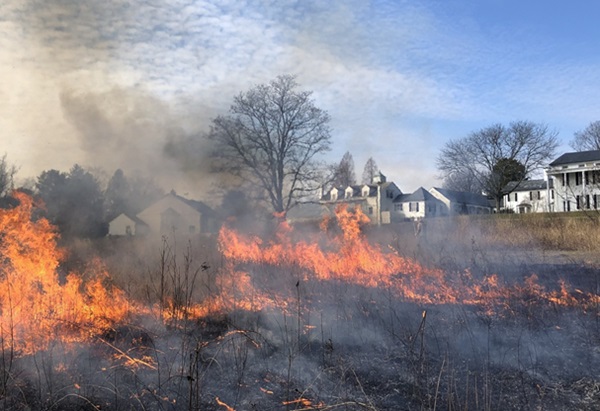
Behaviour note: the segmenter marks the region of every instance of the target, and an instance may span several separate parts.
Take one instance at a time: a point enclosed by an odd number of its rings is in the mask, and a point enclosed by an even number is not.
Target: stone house
[[[389,224],[392,220],[394,205],[394,199],[403,193],[393,182],[387,182],[386,178],[381,172],[375,176],[370,184],[358,185],[354,185],[346,187],[334,187],[326,193],[322,193],[319,202],[331,209],[335,208],[338,204],[344,204],[357,206],[361,208],[364,214],[368,216],[373,224]]]

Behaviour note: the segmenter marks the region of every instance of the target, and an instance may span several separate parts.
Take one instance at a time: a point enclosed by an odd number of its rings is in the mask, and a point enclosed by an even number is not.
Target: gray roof
[[[201,201],[191,200],[178,195],[173,191],[171,191],[170,195],[174,195],[178,199],[185,203],[199,212],[206,215],[206,216],[215,217],[215,211],[210,207]],[[165,195],[168,196],[169,194]]]
[[[147,223],[142,220],[138,217],[130,214],[128,213],[121,213],[116,217],[110,220],[111,222],[115,220],[120,216],[123,215],[130,219],[131,220],[136,224],[140,225],[147,226]]]
[[[543,179],[538,179],[534,180],[524,180],[520,182],[514,181],[510,182],[503,188],[502,192],[509,193],[515,191],[528,191],[545,190],[547,187],[547,181]],[[550,188],[553,188],[553,179],[549,179],[548,181]]]
[[[489,199],[485,195],[469,192],[459,191],[442,188],[435,187],[433,188],[445,197],[452,202],[465,204],[478,205],[484,207],[489,207],[490,203]]]
[[[354,185],[350,186],[353,191],[353,195],[352,199],[360,199],[362,196],[362,188],[366,185],[365,184],[361,185]],[[373,197],[377,195],[377,185],[367,184],[369,188],[369,192],[368,197]],[[327,201],[331,201],[331,190],[330,190],[322,195],[321,200]],[[344,193],[347,187],[335,187],[339,192]],[[349,200],[342,195],[337,197],[337,201]],[[384,185],[386,186],[390,184]]]
[[[396,197],[392,202],[409,202],[414,201],[412,202],[421,201],[440,201],[422,187],[420,187],[411,194],[401,194]]]
[[[589,151],[571,152],[562,155],[549,164],[550,166],[554,166],[566,164],[577,163],[582,163],[594,161],[600,161],[600,150],[593,150]]]

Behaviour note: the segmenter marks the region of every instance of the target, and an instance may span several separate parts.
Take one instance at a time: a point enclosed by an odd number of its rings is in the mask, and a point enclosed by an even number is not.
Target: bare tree
[[[512,122],[508,127],[498,124],[488,127],[472,133],[467,137],[447,142],[437,160],[437,166],[444,179],[451,179],[457,176],[469,176],[479,183],[483,190],[495,198],[497,207],[499,207],[505,185],[507,173],[513,173],[522,179],[526,178],[533,172],[541,168],[549,160],[553,157],[558,144],[556,137],[557,133],[549,130],[547,126],[526,121]],[[515,169],[520,168],[516,164],[523,166],[522,173],[514,173]]]
[[[5,153],[0,159],[0,197],[6,196],[14,187],[14,176],[18,170],[15,165],[10,165],[7,160],[7,156]]]
[[[345,187],[357,184],[356,183],[355,166],[351,153],[347,151],[342,158],[339,164],[334,165],[332,185],[336,187]]]
[[[267,84],[259,85],[235,97],[229,115],[219,116],[214,118],[209,137],[218,144],[215,153],[222,161],[222,168],[243,178],[264,190],[273,209],[277,212],[285,212],[291,208],[297,199],[317,188],[318,174],[317,155],[329,150],[331,137],[329,125],[330,117],[327,112],[316,107],[311,97],[312,92],[295,90],[298,86],[293,75],[282,75]]]
[[[364,184],[371,184],[372,181],[374,177],[379,171],[378,167],[375,161],[371,156],[367,161],[364,167],[361,182]]]
[[[573,139],[570,144],[573,149],[577,151],[600,150],[600,121],[596,121],[591,123],[583,130],[576,132]]]
[[[473,173],[468,170],[464,170],[464,172],[451,174],[444,177],[442,185],[444,188],[456,191],[468,192],[477,193],[482,193],[484,190],[479,181],[475,177]]]

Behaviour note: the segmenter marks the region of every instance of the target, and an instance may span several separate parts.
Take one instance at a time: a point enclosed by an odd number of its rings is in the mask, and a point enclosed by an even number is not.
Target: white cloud
[[[543,66],[523,61],[539,42],[519,42],[518,36],[502,26],[484,27],[469,14],[470,6],[463,6],[454,17],[449,6],[435,8],[422,4],[389,1],[366,3],[359,0],[339,3],[276,1],[223,2],[180,0],[116,0],[108,2],[81,0],[54,2],[39,0],[7,0],[0,5],[0,95],[7,104],[0,108],[0,138],[7,141],[11,135],[21,135],[23,143],[10,141],[8,154],[21,163],[36,162],[22,169],[35,173],[47,168],[64,168],[80,161],[94,133],[70,112],[62,111],[60,96],[79,96],[79,105],[100,110],[107,125],[120,136],[115,141],[123,142],[136,116],[144,116],[141,101],[155,102],[166,113],[153,138],[158,140],[149,147],[160,147],[175,122],[181,122],[184,132],[206,127],[211,116],[228,107],[234,94],[284,73],[297,74],[302,87],[313,91],[318,105],[332,113],[335,145],[331,160],[336,162],[347,149],[353,151],[357,168],[371,155],[380,163],[424,186],[434,173],[433,161],[441,145],[456,132],[468,132],[486,122],[509,121],[518,115],[548,115],[547,122],[560,113],[566,122],[596,114],[596,90],[588,84],[598,84],[596,64],[576,68],[568,62]],[[138,110],[118,112],[119,100],[138,106]],[[24,144],[40,147],[39,151],[23,149]],[[536,59],[548,51],[539,49]],[[581,98],[589,103],[582,109]]]

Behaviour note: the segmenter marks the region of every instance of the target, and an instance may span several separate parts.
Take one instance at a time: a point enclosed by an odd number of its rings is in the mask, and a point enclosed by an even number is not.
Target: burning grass
[[[318,232],[298,232],[282,221],[271,236],[247,235],[225,226],[214,244],[165,240],[151,247],[152,259],[135,248],[139,241],[118,244],[127,250],[127,260],[91,259],[82,272],[61,273],[65,254],[57,248],[54,230],[45,220],[31,220],[32,199],[17,194],[20,205],[10,210],[0,210],[1,240],[0,314],[2,353],[0,364],[0,402],[4,409],[87,410],[284,410],[547,409],[594,409],[598,404],[598,381],[593,371],[600,363],[599,300],[593,280],[572,285],[566,279],[532,272],[529,268],[507,274],[483,269],[481,264],[452,265],[418,262],[435,243],[417,244],[419,253],[408,257],[401,243],[368,241],[363,228],[365,217],[357,210],[338,209],[336,221],[325,221]]]

